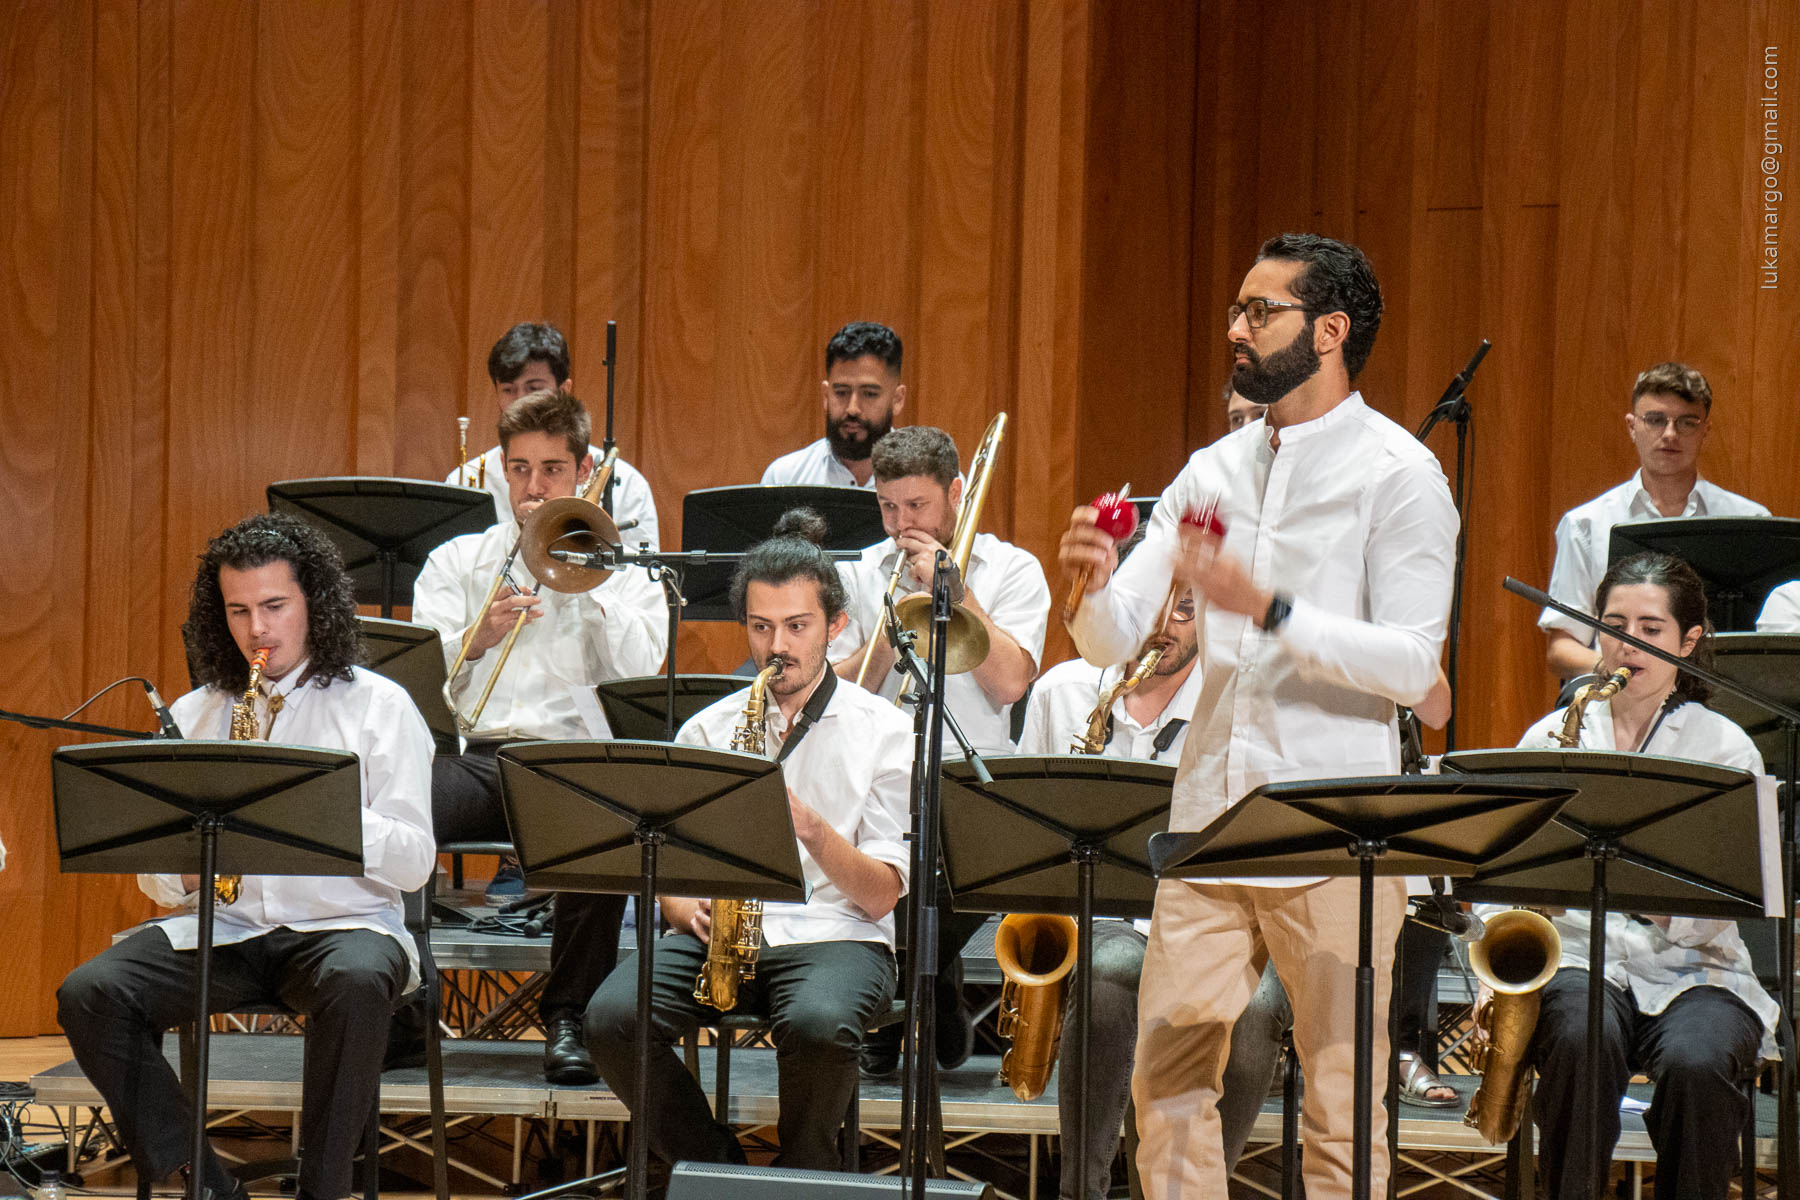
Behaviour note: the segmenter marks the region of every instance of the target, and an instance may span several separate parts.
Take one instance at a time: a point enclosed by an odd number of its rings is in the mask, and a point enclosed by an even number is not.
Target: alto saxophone
[[[1024,1102],[1042,1095],[1056,1062],[1066,1015],[1068,986],[1078,955],[1078,926],[1067,915],[1011,914],[1004,917],[995,937],[995,956],[1004,977],[998,1012],[998,1033],[1012,1042],[1001,1061],[1000,1078]],[[1072,754],[1103,755],[1107,743],[1106,728],[1115,701],[1150,677],[1164,652],[1159,648],[1146,653],[1136,668],[1102,693],[1088,719],[1085,733],[1072,741]]]
[[[739,984],[754,977],[762,942],[761,930],[762,904],[760,900],[713,899],[711,903],[711,930],[706,960],[696,979],[693,997],[725,1013],[735,1007]],[[730,749],[757,755],[765,755],[765,716],[769,681],[783,669],[779,659],[764,667],[753,681],[740,725],[733,733]]]
[[[242,695],[232,706],[227,740],[262,740],[255,705],[256,697],[269,655],[269,647],[258,647],[250,663],[247,688]],[[241,891],[242,876],[238,874],[217,874],[214,883],[214,894],[217,902],[228,905],[235,902]]]

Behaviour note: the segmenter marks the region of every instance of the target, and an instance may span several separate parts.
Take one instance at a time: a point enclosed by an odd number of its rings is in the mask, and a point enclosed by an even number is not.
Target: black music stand
[[[436,753],[454,756],[460,753],[460,738],[454,717],[443,695],[447,677],[440,636],[431,626],[359,615],[357,621],[367,669],[398,683],[414,702],[432,735]]]
[[[761,756],[702,747],[638,741],[559,741],[512,744],[498,751],[504,807],[521,866],[532,884],[554,890],[636,894],[638,898],[637,1083],[631,1103],[634,1124],[647,1120],[654,937],[646,935],[658,893],[802,902],[806,891],[783,778],[775,762]],[[649,1139],[634,1128],[625,1181],[634,1200],[645,1197]],[[617,1180],[617,1171],[531,1193],[534,1200]]]
[[[796,507],[810,507],[824,517],[828,528],[823,547],[828,550],[860,550],[885,538],[878,503],[871,489],[816,485],[751,485],[702,489],[687,494],[683,499],[682,550],[739,553],[768,538],[782,515]],[[689,565],[684,580],[686,620],[736,620],[727,596],[735,563]]]
[[[610,681],[596,686],[596,694],[614,738],[664,742],[668,721],[668,679],[662,674]],[[748,682],[740,676],[707,674],[688,674],[675,676],[675,730],[711,704],[748,686]]]
[[[1691,565],[1703,581],[1715,627],[1724,631],[1753,630],[1756,618],[1770,590],[1800,576],[1800,519],[1768,517],[1697,517],[1623,523],[1612,527],[1608,562],[1643,552],[1671,553]]]
[[[1589,908],[1587,1096],[1594,1131],[1605,1108],[1593,1064],[1599,1061],[1603,998],[1606,915],[1610,908],[1633,912],[1732,919],[1778,914],[1782,889],[1777,823],[1772,795],[1759,794],[1755,777],[1747,771],[1687,760],[1616,751],[1520,749],[1460,752],[1445,756],[1439,768],[1447,776],[1490,778],[1489,772],[1543,771],[1566,780],[1580,791],[1550,823],[1520,846],[1490,861],[1454,888],[1457,899]],[[1596,1140],[1589,1148],[1595,1187],[1604,1177],[1611,1155]],[[1757,853],[1753,854],[1727,831],[1757,830]]]
[[[195,867],[199,873],[195,1060],[189,1200],[204,1198],[201,1164],[205,1155],[215,880],[220,872],[272,875],[354,876],[363,874],[360,769],[355,754],[251,741],[156,741],[60,747],[52,759],[52,787],[61,870],[65,873],[186,873]]]
[[[319,527],[339,549],[354,584],[358,603],[380,605],[382,618],[391,618],[395,605],[411,605],[415,580],[431,550],[454,537],[484,531],[494,524],[493,496],[485,490],[410,479],[350,476],[278,481],[265,489],[270,511],[292,514]]]
[[[968,762],[946,762],[943,813],[945,867],[956,909],[964,911],[1068,913],[1077,917],[1075,1050],[1083,1075],[1076,1090],[1072,1164],[1078,1194],[1086,1185],[1087,1091],[1092,1002],[1092,941],[1094,916],[1149,916],[1157,884],[1146,852],[1150,836],[1166,829],[1175,770],[1173,764],[1083,755],[984,757],[991,782],[982,782]]]
[[[1402,776],[1316,780],[1266,784],[1257,788],[1199,832],[1155,834],[1150,843],[1150,859],[1160,877],[1192,879],[1237,876],[1358,876],[1360,881],[1356,1006],[1353,1189],[1354,1200],[1368,1200],[1370,1190],[1374,1006],[1372,886],[1376,875],[1468,875],[1484,861],[1513,850],[1550,821],[1575,792],[1546,776],[1497,775],[1480,777]]]
[[[1789,707],[1800,707],[1800,633],[1718,633],[1711,638],[1716,672]],[[1707,705],[1738,724],[1754,741],[1769,773],[1779,778],[1790,778],[1789,750],[1786,727],[1780,718],[1732,693],[1720,690],[1709,700]]]

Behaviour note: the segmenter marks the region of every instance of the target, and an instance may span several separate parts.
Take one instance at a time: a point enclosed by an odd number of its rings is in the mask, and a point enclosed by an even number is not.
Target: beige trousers
[[[1147,1200],[1225,1200],[1227,1185],[1217,1104],[1233,1025],[1257,986],[1265,952],[1285,985],[1294,1012],[1294,1042],[1306,1079],[1302,1124],[1304,1175],[1308,1200],[1334,1200],[1350,1197],[1353,1154],[1355,975],[1358,940],[1358,880],[1349,877],[1297,888],[1194,884],[1173,880],[1160,883],[1140,987],[1137,1056],[1132,1085],[1140,1139],[1137,1162]],[[1375,879],[1373,960],[1375,997],[1372,1094],[1371,1195],[1385,1195],[1388,1166],[1384,1097],[1389,1053],[1387,1018],[1395,944],[1405,907],[1405,881],[1394,877]]]

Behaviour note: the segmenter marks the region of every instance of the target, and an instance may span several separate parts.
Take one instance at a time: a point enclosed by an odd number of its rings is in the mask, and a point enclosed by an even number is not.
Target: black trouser
[[[350,1194],[352,1167],[378,1087],[390,1016],[409,972],[405,952],[395,938],[365,929],[305,933],[281,928],[247,941],[214,948],[210,996],[213,1011],[226,1011],[253,1003],[280,1002],[306,1017],[299,1187],[308,1195],[328,1200]],[[162,1053],[163,1031],[192,1017],[196,1005],[197,953],[175,950],[160,929],[144,929],[74,969],[58,990],[58,1018],[81,1070],[102,1094],[140,1174],[159,1181],[190,1160],[191,1108],[175,1072]],[[219,1195],[229,1194],[236,1186],[210,1153],[201,1178]]]
[[[1412,1051],[1434,1074],[1438,1069],[1437,977],[1449,939],[1447,932],[1407,919],[1402,926],[1398,976],[1393,1000],[1397,1023],[1393,1045],[1394,1052]]]
[[[1611,1151],[1620,1134],[1619,1102],[1634,1071],[1649,1075],[1656,1087],[1644,1119],[1657,1153],[1656,1192],[1660,1200],[1720,1200],[1727,1195],[1747,1101],[1741,1086],[1756,1065],[1763,1032],[1761,1022],[1742,1000],[1722,988],[1701,985],[1683,992],[1659,1015],[1640,1013],[1629,994],[1607,983],[1604,988],[1600,1075],[1603,1112],[1598,1130],[1592,1130],[1586,1090],[1587,971],[1564,967],[1544,989],[1532,1047],[1540,1077],[1536,1097],[1544,1175],[1552,1199],[1587,1200],[1592,1194],[1590,1139],[1595,1135]]]
[[[939,1013],[953,1012],[960,1003],[963,983],[962,951],[991,915],[979,912],[959,912],[952,909],[952,898],[945,878],[940,871],[936,877],[939,926],[936,984],[934,996],[935,1007]],[[904,896],[895,911],[897,940],[900,944],[897,960],[900,988],[904,991],[908,975],[909,907]],[[870,1035],[868,1039],[871,1045],[899,1048],[904,1039],[907,1022],[895,1022]]]
[[[833,1171],[840,1163],[836,1139],[856,1083],[858,1052],[869,1021],[890,1006],[896,985],[893,957],[884,945],[871,942],[833,941],[763,947],[753,980],[742,983],[735,1011],[767,1015],[777,1050],[780,1153],[774,1165]],[[743,1157],[731,1128],[714,1119],[705,1094],[674,1052],[674,1044],[718,1011],[693,999],[696,976],[705,960],[707,947],[689,933],[656,941],[651,1009],[652,1054],[648,1113],[632,1113],[634,1128],[648,1136],[650,1151],[665,1161],[743,1162]],[[586,1009],[585,1036],[601,1076],[614,1093],[629,1103],[635,1099],[637,971],[634,954],[607,979]]]
[[[539,1019],[546,1024],[558,1017],[579,1019],[590,998],[617,963],[620,930],[626,902],[624,894],[559,893],[555,896],[549,971],[539,1001]],[[499,771],[494,754],[502,743],[470,743],[463,756],[438,755],[433,761],[432,802],[435,837],[440,844],[461,841],[511,841],[501,802]]]

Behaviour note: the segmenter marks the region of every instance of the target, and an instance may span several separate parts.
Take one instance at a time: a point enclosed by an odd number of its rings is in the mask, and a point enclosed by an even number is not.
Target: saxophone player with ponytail
[[[854,1086],[864,1029],[890,1005],[896,989],[893,910],[909,883],[908,792],[912,765],[911,720],[887,701],[837,678],[827,658],[827,645],[846,626],[845,591],[836,567],[818,546],[825,522],[809,510],[796,510],[744,558],[730,593],[761,682],[698,712],[676,735],[680,743],[763,754],[781,765],[808,895],[804,903],[767,903],[761,913],[762,945],[752,973],[739,974],[733,1011],[767,1015],[778,1051],[780,1166],[832,1170],[839,1161],[836,1138]],[[634,1128],[647,1132],[651,1152],[666,1161],[744,1162],[733,1130],[715,1120],[704,1093],[673,1052],[675,1041],[719,1012],[694,994],[715,928],[708,900],[664,896],[660,905],[675,933],[657,943],[652,1000],[651,1112],[633,1114]],[[616,1096],[635,1096],[636,964],[628,958],[602,985],[585,1012],[585,1036],[600,1073]]]
[[[1545,987],[1530,1050],[1540,1076],[1536,1097],[1545,1178],[1551,1200],[1587,1200],[1598,1183],[1589,1178],[1591,1137],[1614,1146],[1620,1133],[1617,1105],[1633,1072],[1649,1075],[1656,1087],[1644,1120],[1657,1152],[1657,1196],[1723,1200],[1728,1190],[1746,1102],[1739,1085],[1761,1057],[1772,1056],[1778,1007],[1759,984],[1736,921],[1608,914],[1602,1061],[1590,1068],[1586,1061],[1588,912],[1571,909],[1553,919],[1561,939],[1560,968]],[[1572,743],[1582,749],[1635,752],[1715,763],[1761,773],[1763,763],[1750,737],[1732,721],[1704,706],[1711,689],[1667,664],[1602,633],[1598,671],[1603,678],[1627,671],[1625,684],[1607,699],[1591,695],[1574,720],[1566,708],[1540,719],[1521,739],[1520,747],[1549,748]],[[1701,665],[1710,665],[1709,625],[1701,580],[1683,561],[1666,555],[1645,554],[1614,562],[1598,586],[1594,609],[1605,623]],[[1593,1131],[1584,1093],[1587,1070],[1596,1069],[1615,1100],[1602,1127]]]

